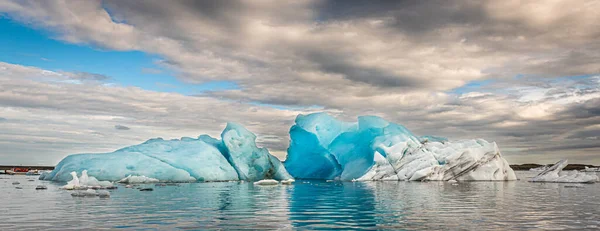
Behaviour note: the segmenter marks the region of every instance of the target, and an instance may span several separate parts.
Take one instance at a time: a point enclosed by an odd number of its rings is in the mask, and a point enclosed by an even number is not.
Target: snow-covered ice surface
[[[291,140],[287,158],[284,164],[289,173],[294,177],[306,179],[351,180],[365,181],[380,180],[408,180],[423,181],[434,180],[481,181],[500,181],[517,179],[515,174],[501,154],[496,144],[488,142],[482,139],[450,141],[443,137],[429,136],[416,136],[402,125],[391,123],[381,118],[374,116],[360,116],[357,123],[352,123],[340,121],[325,113],[315,113],[307,115],[299,115],[290,131]]]
[[[585,172],[575,171],[562,171],[568,164],[568,160],[565,159],[558,162],[552,166],[543,171],[529,181],[534,182],[543,182],[566,183],[594,183],[599,180],[598,176],[594,174],[589,174]]]
[[[65,157],[55,168],[52,172],[41,175],[39,179],[65,182],[75,180],[71,173],[86,171],[90,175],[80,176],[80,185],[84,179],[89,184],[101,184],[101,181],[126,181],[130,184],[151,178],[163,182],[193,182],[243,180],[254,181],[265,179],[285,180],[292,178],[287,172],[279,160],[270,154],[267,149],[257,147],[255,142],[256,136],[239,124],[229,123],[221,135],[222,141],[203,134],[197,138],[184,137],[180,139],[166,140],[161,138],[151,139],[141,144],[123,148],[110,153],[92,154],[76,154]]]

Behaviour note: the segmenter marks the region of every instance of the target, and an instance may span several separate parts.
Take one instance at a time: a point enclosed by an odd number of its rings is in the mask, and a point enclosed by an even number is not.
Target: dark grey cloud
[[[405,33],[418,35],[446,28],[453,25],[465,25],[477,27],[484,24],[490,20],[487,16],[483,3],[478,1],[446,1],[442,0],[426,1],[411,0],[405,1],[395,1],[377,0],[373,1],[365,0],[352,0],[348,1],[340,0],[330,0],[318,5],[319,15],[319,20],[354,20],[364,18],[391,18],[391,20],[387,20],[386,25]]]
[[[572,139],[591,139],[595,140],[600,141],[600,128],[595,128],[597,129],[585,130],[575,132],[567,137],[567,138]]]
[[[130,127],[129,127],[122,125],[116,125],[113,127],[117,130],[130,130]]]
[[[369,84],[381,87],[396,87],[409,88],[420,87],[424,84],[421,80],[409,77],[396,75],[392,73],[388,70],[369,67],[364,67],[360,65],[354,64],[345,59],[343,56],[332,53],[311,52],[307,57],[308,58],[319,66],[319,69],[326,73],[341,74],[347,79],[352,81]]]

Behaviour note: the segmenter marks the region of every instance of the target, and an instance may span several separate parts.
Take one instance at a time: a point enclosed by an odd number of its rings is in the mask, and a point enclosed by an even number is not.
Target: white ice
[[[461,181],[496,180],[500,181],[511,180],[516,180],[516,175],[502,156],[496,144],[488,142],[482,139],[451,141],[443,137],[427,136],[417,137],[404,126],[390,122],[375,116],[360,116],[357,123],[342,122],[324,113],[315,113],[307,115],[299,115],[296,119],[296,123],[290,130],[291,141],[287,158],[284,164],[289,172],[294,178],[313,179],[365,181],[402,180],[424,181],[435,180],[454,180]]]
[[[587,173],[574,170],[575,171],[562,171],[568,164],[568,160],[565,159],[560,161],[555,164],[531,179],[530,182],[542,182],[565,183],[594,183],[600,179],[594,174],[587,174]]]
[[[88,176],[87,171],[88,170],[83,170],[81,174],[81,177],[78,177],[76,172],[71,172],[70,174],[72,178],[71,181],[67,182],[67,185],[66,185],[61,188],[65,189],[70,190],[78,189],[97,188],[104,188],[113,186],[112,182],[106,181],[100,181],[96,179],[96,178],[92,176]]]
[[[254,182],[254,185],[260,185],[264,186],[269,185],[278,185],[279,183],[278,181],[271,179],[267,179],[263,180],[260,180],[256,182]]]

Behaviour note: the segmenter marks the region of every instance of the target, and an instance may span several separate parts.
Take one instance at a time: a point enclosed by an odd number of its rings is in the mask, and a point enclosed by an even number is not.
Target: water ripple
[[[149,230],[164,229],[170,230],[245,229],[251,230],[328,229],[401,230],[466,230],[549,229],[555,230],[600,229],[600,198],[597,194],[600,184],[586,185],[580,188],[568,188],[563,184],[537,184],[524,181],[512,182],[474,182],[455,185],[441,182],[418,183],[414,182],[343,182],[299,181],[289,186],[262,187],[247,183],[230,182],[216,183],[182,184],[178,186],[158,187],[152,192],[142,192],[122,187],[112,192],[111,198],[73,198],[68,191],[59,190],[60,185],[47,182],[26,181],[32,177],[20,176],[0,176],[0,192],[3,196],[0,202],[0,230],[18,229],[23,230],[70,230],[93,229]],[[48,190],[34,190],[37,184],[47,184]],[[16,189],[12,181],[20,181],[22,189]]]

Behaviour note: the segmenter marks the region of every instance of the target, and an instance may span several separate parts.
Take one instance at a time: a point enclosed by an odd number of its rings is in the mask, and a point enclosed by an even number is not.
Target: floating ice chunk
[[[89,190],[81,191],[77,191],[73,193],[71,193],[71,196],[76,197],[93,197],[98,196],[98,192],[97,191],[92,189],[87,189]]]
[[[63,186],[62,188],[67,190],[71,190],[78,189],[81,187],[79,180],[79,179],[76,172],[71,172],[70,174],[72,178],[68,183],[67,181],[67,185]]]
[[[145,176],[134,176],[130,175],[118,181],[118,183],[131,184],[140,184],[151,183],[155,183],[159,182],[159,180],[154,178],[150,178]]]
[[[562,171],[568,164],[568,160],[565,159],[558,162],[544,171],[543,171],[529,181],[534,182],[543,182],[566,183],[594,183],[598,180],[598,176],[594,175],[589,175],[583,172],[577,171],[576,170],[568,172]]]
[[[38,185],[38,187],[37,185],[35,189],[38,190],[43,190],[47,189],[47,186],[43,185]]]
[[[230,123],[220,136],[224,139],[219,140],[206,135],[200,135],[197,139],[186,137],[180,139],[166,140],[159,138],[149,140],[141,144],[120,149],[110,153],[92,154],[77,154],[68,156],[61,161],[52,172],[41,175],[39,179],[65,182],[73,179],[69,172],[79,172],[85,170],[94,177],[81,176],[80,183],[70,185],[98,185],[106,187],[103,181],[118,181],[129,176],[144,176],[164,182],[223,181],[239,180],[239,179],[252,181],[271,178],[276,180],[293,179],[278,159],[270,154],[265,148],[257,148],[255,142],[256,136],[241,126],[236,124]]]
[[[279,183],[278,181],[271,179],[264,179],[266,180],[262,180],[255,182],[254,181],[254,185],[259,185],[263,186],[270,185],[278,185]]]
[[[101,188],[112,187],[113,185],[111,182],[107,181],[98,181],[95,177],[91,176],[88,176],[87,171],[88,170],[83,170],[81,176],[82,177],[78,177],[76,172],[71,172],[70,174],[72,179],[64,186],[61,188],[68,190],[80,189],[91,188]]]
[[[110,197],[110,192],[105,190],[99,190],[98,189],[97,194],[100,198],[106,198]]]
[[[79,177],[79,181],[80,185],[91,187],[100,187],[104,188],[113,186],[113,184],[109,181],[100,181],[96,179],[96,178],[92,176],[88,176],[87,171],[88,170],[83,170],[80,179]]]
[[[296,181],[293,179],[287,179],[289,180],[284,180],[280,181],[281,184],[285,184],[289,185],[293,183],[294,182]]]
[[[516,176],[506,161],[502,157],[495,143],[489,143],[482,139],[450,142],[445,138],[430,136],[417,137],[402,125],[391,123],[381,118],[373,116],[362,116],[358,118],[358,123],[351,123],[341,122],[323,113],[318,113],[307,115],[299,115],[296,119],[296,124],[291,128],[290,133],[291,140],[287,158],[284,164],[289,172],[293,177],[306,179],[332,179],[360,181],[379,180],[516,180]]]
[[[96,190],[91,189],[87,189],[87,190],[81,192],[86,196],[97,196],[98,194]]]

